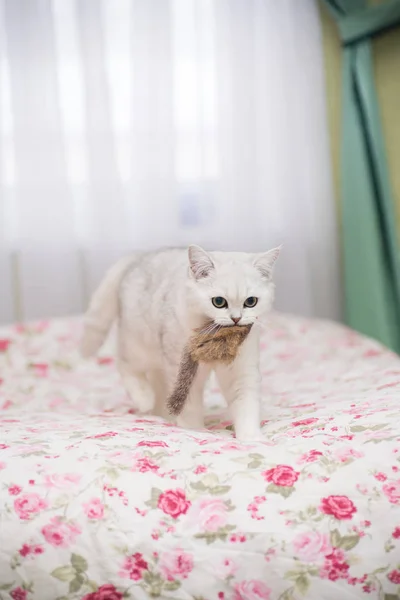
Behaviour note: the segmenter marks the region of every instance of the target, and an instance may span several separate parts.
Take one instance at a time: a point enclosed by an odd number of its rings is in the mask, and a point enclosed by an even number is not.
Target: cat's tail
[[[133,256],[122,258],[108,270],[100,285],[94,293],[91,299],[84,321],[84,327],[80,347],[81,355],[86,358],[90,357],[96,354],[104,342],[113,323],[118,313],[118,292],[120,284],[129,267],[133,261]]]

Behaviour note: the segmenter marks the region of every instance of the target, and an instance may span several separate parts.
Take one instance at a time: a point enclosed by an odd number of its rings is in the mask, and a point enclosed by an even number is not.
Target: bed
[[[160,598],[179,600],[244,600],[351,599],[364,597],[394,600],[400,596],[400,359],[376,343],[335,324],[275,314],[262,343],[263,397],[263,443],[237,443],[217,389],[212,382],[208,394],[207,432],[185,431],[157,418],[144,418],[133,414],[116,372],[111,345],[94,361],[81,361],[76,349],[81,329],[80,318],[39,322],[0,329],[0,600],[110,600]]]

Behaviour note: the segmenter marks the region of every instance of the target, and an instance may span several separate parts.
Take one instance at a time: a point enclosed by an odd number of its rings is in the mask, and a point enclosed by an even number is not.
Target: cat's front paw
[[[236,438],[238,441],[245,442],[258,442],[265,441],[265,440],[260,429],[256,429],[258,430],[242,430],[236,431]]]
[[[176,424],[180,427],[185,429],[201,431],[206,431],[204,425],[204,419],[200,417],[194,417],[188,418],[179,416],[176,420]]]
[[[151,388],[148,383],[131,376],[123,376],[123,382],[124,384],[133,406],[139,413],[144,414],[149,413],[154,410],[155,402],[155,397]]]

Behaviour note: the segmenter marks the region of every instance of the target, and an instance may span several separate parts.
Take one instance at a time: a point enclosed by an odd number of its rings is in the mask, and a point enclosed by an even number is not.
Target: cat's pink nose
[[[231,317],[232,321],[236,324],[240,322],[239,321],[241,320],[241,317],[235,318],[236,317]]]

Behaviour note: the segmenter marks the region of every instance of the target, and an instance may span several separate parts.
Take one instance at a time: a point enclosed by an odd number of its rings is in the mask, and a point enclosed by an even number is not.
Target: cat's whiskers
[[[219,332],[222,327],[221,325],[217,324],[216,323],[216,327],[215,330],[211,330],[212,336],[214,336]]]
[[[213,321],[212,323],[208,323],[205,327],[198,330],[199,334],[203,335],[208,333],[208,332],[212,330],[215,324]]]
[[[214,337],[218,332],[221,328],[217,323],[216,326],[208,332],[208,336],[209,335],[212,337]]]
[[[212,322],[208,324],[198,332],[203,335],[204,335],[213,331],[214,328],[218,327],[218,325],[216,322]]]

